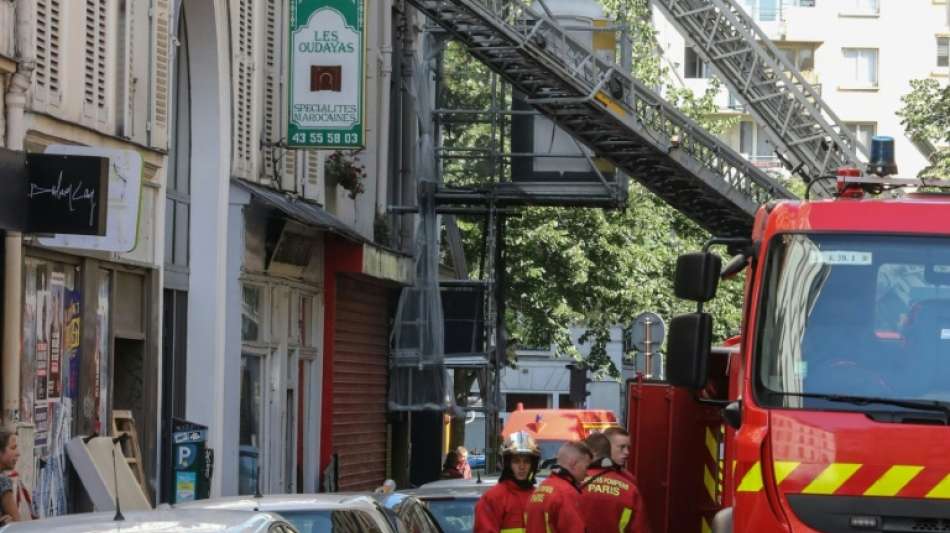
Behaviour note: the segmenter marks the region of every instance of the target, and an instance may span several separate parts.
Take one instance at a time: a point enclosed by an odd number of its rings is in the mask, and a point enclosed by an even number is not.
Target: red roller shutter
[[[381,484],[386,474],[387,444],[386,434],[388,317],[388,290],[381,286],[343,276],[337,276],[336,314],[334,327],[335,341],[333,362],[332,433],[332,446],[339,459],[338,491],[373,489]]]

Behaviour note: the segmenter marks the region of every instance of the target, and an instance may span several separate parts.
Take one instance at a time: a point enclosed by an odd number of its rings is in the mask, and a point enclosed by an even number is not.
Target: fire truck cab
[[[629,425],[635,436],[648,434],[636,425],[649,423],[651,385],[667,396],[669,443],[636,439],[634,469],[648,498],[650,489],[644,485],[665,475],[652,473],[650,457],[679,448],[681,462],[672,454],[664,492],[652,506],[654,531],[785,532],[950,531],[950,195],[943,192],[906,194],[903,198],[874,198],[864,193],[902,185],[899,180],[860,176],[860,172],[839,172],[837,199],[775,202],[759,208],[750,239],[714,239],[704,252],[684,255],[678,260],[675,282],[676,296],[697,302],[697,312],[674,317],[669,328],[667,384],[632,383]],[[712,319],[702,306],[714,297],[720,277],[746,270],[742,330],[731,349],[711,351]],[[726,267],[709,246],[724,245],[736,256]],[[691,502],[693,514],[675,511],[677,501]],[[682,477],[692,481],[676,484],[676,465],[687,465]],[[682,487],[682,494],[670,493],[669,488]]]

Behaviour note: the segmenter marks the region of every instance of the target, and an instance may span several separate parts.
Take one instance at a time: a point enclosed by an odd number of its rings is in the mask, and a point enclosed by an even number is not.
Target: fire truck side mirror
[[[700,303],[706,302],[712,299],[716,293],[722,267],[722,260],[718,255],[707,252],[696,252],[678,256],[674,279],[674,292],[677,297]]]
[[[712,336],[712,317],[707,313],[691,313],[676,316],[670,321],[667,350],[667,379],[672,385],[692,389],[702,389],[707,383],[707,364],[710,357]]]

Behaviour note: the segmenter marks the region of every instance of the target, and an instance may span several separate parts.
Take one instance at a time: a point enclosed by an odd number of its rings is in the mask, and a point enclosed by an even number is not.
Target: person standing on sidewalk
[[[584,518],[590,531],[618,531],[622,533],[649,533],[649,528],[646,517],[644,504],[634,478],[625,469],[630,447],[630,436],[625,430],[618,428],[610,428],[603,433],[592,434],[586,442],[594,454],[594,460],[591,464],[582,490],[581,507]]]
[[[525,533],[525,514],[526,506],[534,491],[535,477],[539,465],[540,451],[533,438],[527,432],[516,432],[509,436],[502,448],[503,469],[497,485],[483,494],[477,503],[475,509],[475,521],[473,533]]]
[[[592,530],[587,530],[580,507],[581,494],[580,487],[592,458],[591,452],[583,442],[571,441],[562,445],[557,455],[557,463],[552,469],[551,474],[538,488],[532,496],[527,506],[526,515],[526,533],[585,533]]]
[[[18,475],[15,470],[16,464],[20,456],[17,440],[15,433],[0,430],[0,527],[10,522],[29,520],[32,518],[31,499],[29,492],[20,484]]]

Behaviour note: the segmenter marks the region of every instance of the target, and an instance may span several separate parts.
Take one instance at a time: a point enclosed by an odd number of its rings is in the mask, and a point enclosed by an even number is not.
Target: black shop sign
[[[0,228],[34,234],[106,235],[108,197],[109,159],[105,157],[24,153],[0,149]]]

